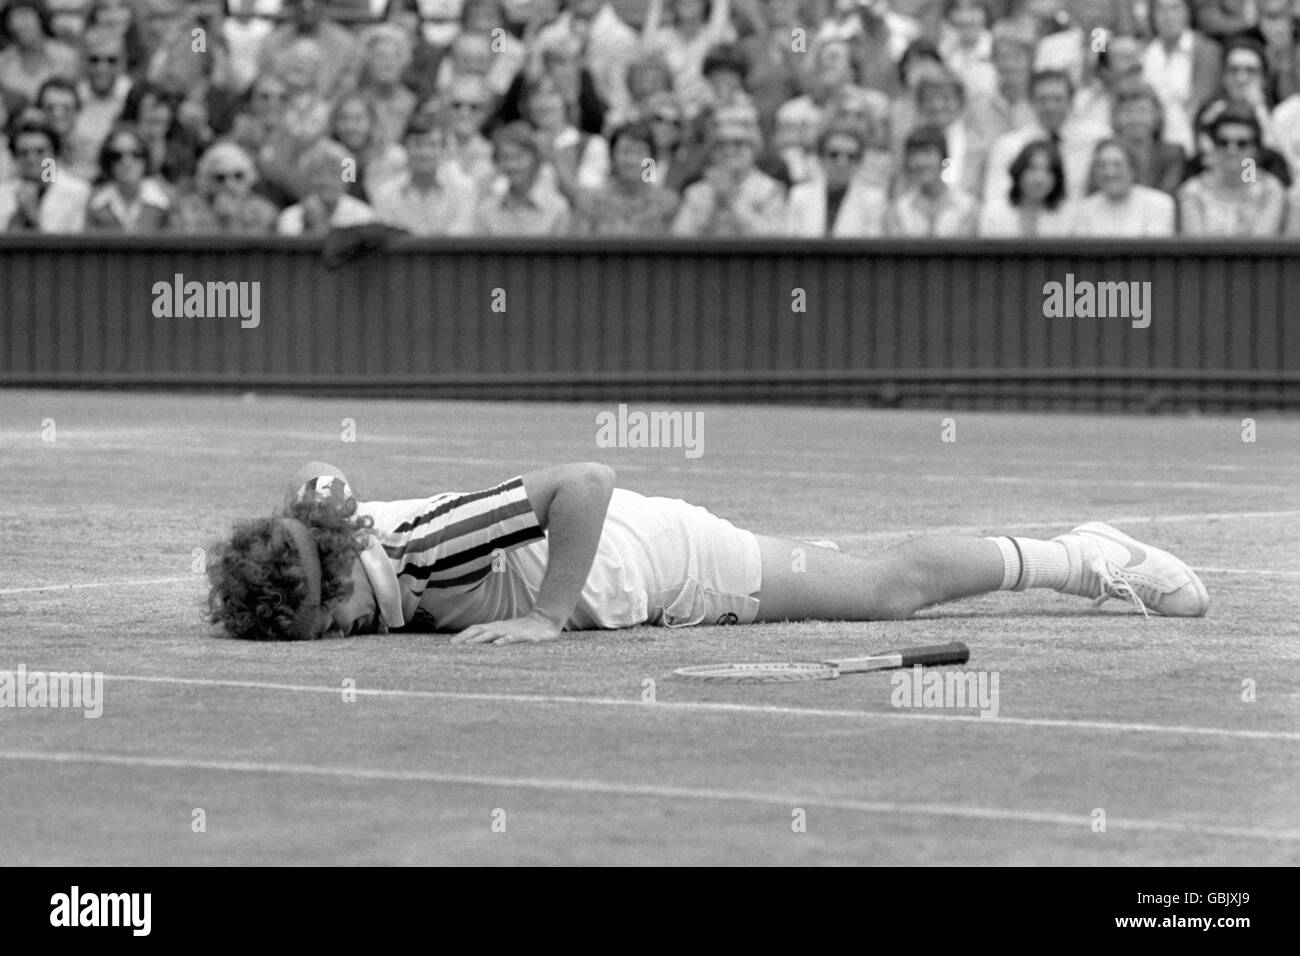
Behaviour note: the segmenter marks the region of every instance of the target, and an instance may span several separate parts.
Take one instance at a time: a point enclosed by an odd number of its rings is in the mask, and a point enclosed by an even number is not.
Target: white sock
[[[1066,585],[1069,575],[1069,556],[1067,548],[1061,542],[1003,536],[987,538],[999,548],[1003,558],[1004,575],[1000,590],[1023,590],[1033,587],[1060,589]]]

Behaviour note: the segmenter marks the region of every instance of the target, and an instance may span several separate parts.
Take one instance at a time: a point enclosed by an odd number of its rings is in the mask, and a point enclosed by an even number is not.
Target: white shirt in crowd
[[[1067,200],[1061,202],[1056,209],[1041,209],[1033,223],[1032,231],[1029,231],[1020,210],[1005,199],[1000,200],[994,199],[985,202],[981,208],[977,224],[977,233],[980,237],[993,238],[1027,238],[1032,237],[1049,238],[1067,236],[1071,233],[1075,211],[1074,204]]]
[[[355,197],[346,194],[341,197],[330,218],[330,227],[335,229],[367,224],[376,221],[376,216],[370,206]],[[305,216],[302,204],[296,204],[285,209],[277,220],[276,231],[279,235],[292,236],[300,236],[304,234],[305,226]]]
[[[1171,52],[1159,38],[1148,43],[1142,58],[1143,78],[1154,89],[1166,112],[1163,140],[1183,146],[1188,155],[1195,155],[1191,116],[1198,104],[1193,103],[1193,32],[1189,29],[1182,34]]]
[[[465,235],[471,232],[478,195],[474,182],[456,172],[454,167],[447,165],[438,170],[436,186],[426,191],[420,190],[411,181],[409,173],[396,180],[379,185],[371,195],[373,211],[381,221],[419,236],[452,235]]]
[[[67,172],[59,175],[46,189],[38,204],[38,224],[40,232],[54,234],[78,233],[85,230],[87,206],[91,191],[89,183]],[[18,192],[24,181],[17,177],[0,183],[0,232],[6,231],[11,220],[18,208]]]
[[[885,192],[856,179],[851,181],[841,201],[833,223],[827,229],[828,199],[826,180],[819,176],[793,186],[788,193],[786,216],[786,230],[790,236],[813,238],[879,237],[883,235],[883,220],[889,204]]]
[[[1135,184],[1122,202],[1116,202],[1099,192],[1080,200],[1075,206],[1071,233],[1076,236],[1140,238],[1170,236],[1175,234],[1176,205],[1173,197],[1159,190]]]

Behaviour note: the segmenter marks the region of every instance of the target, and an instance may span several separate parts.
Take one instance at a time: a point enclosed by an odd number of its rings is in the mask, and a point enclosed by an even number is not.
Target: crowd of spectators
[[[1300,0],[226,0],[0,0],[0,227],[2,231],[320,235],[341,227],[382,222],[417,235],[584,236],[1300,236]]]

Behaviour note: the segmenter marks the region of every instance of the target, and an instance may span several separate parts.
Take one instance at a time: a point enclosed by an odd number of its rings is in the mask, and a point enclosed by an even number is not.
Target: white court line
[[[690,701],[670,701],[642,702],[639,697],[621,698],[409,690],[377,688],[355,688],[348,691],[360,696],[545,705],[560,704],[657,709],[683,712],[759,714],[802,717],[955,722],[1011,726],[1223,737],[1242,739],[1300,741],[1300,732],[1243,730],[1223,728],[1082,720],[1004,717],[986,718],[975,715],[947,715],[928,712],[869,711]],[[344,689],[340,686],[327,686],[160,676],[104,674],[103,680],[313,693],[339,696]]]
[[[854,534],[845,534],[841,531],[819,532],[807,532],[800,536],[840,540],[878,540],[907,535],[940,534],[975,534],[1072,526],[1081,523],[1077,515],[1070,518],[996,525],[941,526]],[[1190,513],[1169,515],[1106,517],[1106,522],[1113,525],[1169,523],[1192,521],[1269,519],[1300,516],[1300,508],[1291,510],[1211,513]]]
[[[939,474],[899,475],[900,480],[918,479],[934,483],[955,482],[967,483],[973,481],[997,484],[1038,486],[1045,485],[1058,485],[1096,487],[1103,484],[1106,488],[1118,487],[1131,488],[1171,488],[1205,490],[1241,491],[1247,490],[1282,491],[1292,490],[1292,485],[1138,479],[1109,479],[1060,477],[1006,476],[955,473]]]
[[[713,802],[747,802],[779,807],[783,810],[804,806],[867,813],[937,817],[1074,827],[1082,833],[1091,832],[1092,816],[971,806],[848,800],[835,797],[613,782],[482,775],[244,761],[204,760],[72,752],[0,751],[0,760],[91,764],[148,768],[335,777],[354,780],[427,783],[480,787],[532,789],[553,792],[695,800]],[[1300,841],[1300,831],[1273,830],[1261,828],[1209,826],[1142,819],[1127,819],[1108,814],[1107,829],[1172,833],[1191,836]]]
[[[908,474],[892,476],[897,481],[921,480],[933,483],[958,482],[967,483],[974,481],[998,484],[1041,486],[1095,487],[1103,483],[1106,487],[1182,489],[1226,491],[1256,491],[1281,492],[1290,490],[1291,485],[1275,484],[1136,479],[1108,479],[1043,476],[1031,477],[954,474]],[[678,465],[669,461],[617,462],[616,471],[640,473],[732,476],[737,473],[735,467],[712,467],[694,463]],[[764,467],[764,474],[773,477],[802,480],[832,479],[846,481],[863,480],[863,471],[795,470]],[[387,456],[394,460],[439,465],[493,465],[493,460],[427,455],[396,454]],[[665,448],[657,450],[668,456],[677,450]]]
[[[193,574],[186,577],[182,577],[151,579],[139,579],[39,586],[4,589],[0,589],[0,595],[54,591],[65,591],[112,587],[128,587],[178,583],[192,581],[199,579],[199,575]]]
[[[1293,577],[1300,577],[1300,570],[1270,570],[1210,567],[1198,567],[1193,570],[1202,573],[1276,576]]]

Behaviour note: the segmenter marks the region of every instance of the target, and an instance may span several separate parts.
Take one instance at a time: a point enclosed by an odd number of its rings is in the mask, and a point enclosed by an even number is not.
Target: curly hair
[[[230,539],[216,544],[206,570],[211,586],[207,600],[209,622],[221,625],[230,637],[249,640],[299,640],[293,625],[296,613],[310,591],[292,540],[278,525],[279,518],[294,518],[306,525],[318,548],[321,571],[321,607],[327,607],[352,595],[351,568],[365,547],[373,521],[369,516],[356,517],[356,499],[296,501],[270,516],[236,523]]]

